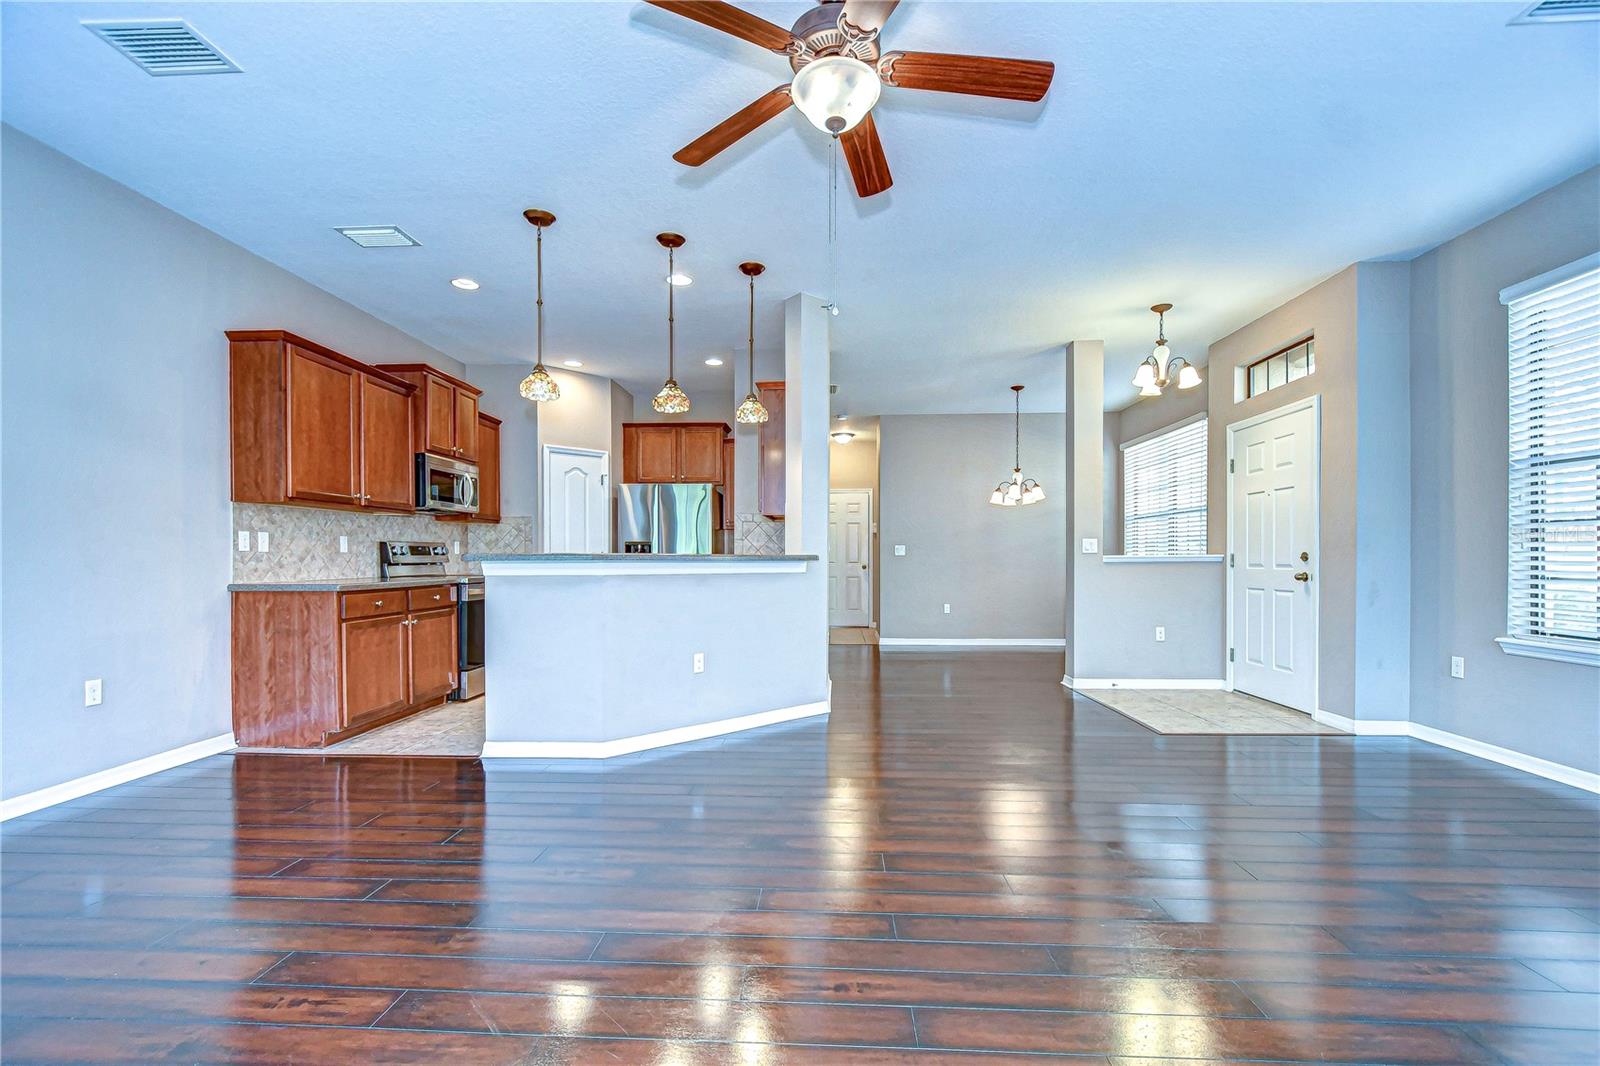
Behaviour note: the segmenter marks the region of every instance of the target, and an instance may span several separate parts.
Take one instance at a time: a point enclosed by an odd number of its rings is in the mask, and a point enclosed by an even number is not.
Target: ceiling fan
[[[646,0],[653,5],[785,55],[796,73],[791,83],[775,88],[676,152],[674,159],[688,166],[700,166],[794,104],[817,127],[838,137],[860,197],[878,194],[891,187],[892,178],[871,113],[882,85],[1029,101],[1040,101],[1050,87],[1054,70],[1052,62],[928,52],[881,51],[879,35],[900,0],[821,0],[788,30],[720,0]]]

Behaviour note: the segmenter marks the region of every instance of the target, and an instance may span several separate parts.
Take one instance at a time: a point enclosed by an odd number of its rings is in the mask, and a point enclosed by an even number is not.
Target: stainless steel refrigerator
[[[618,542],[623,553],[684,554],[711,554],[715,551],[713,523],[715,486],[709,483],[653,484],[624,483],[620,487],[618,503]]]

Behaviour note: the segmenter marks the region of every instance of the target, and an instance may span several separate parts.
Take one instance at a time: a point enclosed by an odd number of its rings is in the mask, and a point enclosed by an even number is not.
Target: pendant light
[[[537,328],[536,333],[536,362],[531,373],[520,383],[520,394],[524,399],[534,402],[548,402],[560,399],[560,388],[543,364],[542,357],[544,330],[542,287],[542,231],[557,220],[551,212],[530,208],[524,212],[525,219],[536,228],[536,252],[537,272],[536,305]]]
[[[1161,303],[1151,306],[1151,311],[1158,314],[1158,339],[1152,353],[1139,366],[1131,383],[1139,389],[1141,396],[1159,396],[1166,387],[1175,381],[1179,389],[1193,388],[1201,383],[1200,372],[1183,356],[1173,357],[1164,334],[1164,314],[1174,306],[1170,303]]]
[[[659,244],[668,250],[669,256],[668,284],[669,304],[668,322],[669,344],[669,374],[662,388],[652,400],[652,408],[660,414],[682,414],[690,411],[690,400],[674,379],[675,368],[674,295],[676,286],[670,280],[675,274],[674,251],[686,243],[684,236],[673,233],[660,233],[656,238]]]
[[[1001,481],[991,495],[989,503],[1000,506],[1026,505],[1038,502],[1045,498],[1044,490],[1036,480],[1023,478],[1020,466],[1020,394],[1025,386],[1019,384],[1010,387],[1014,393],[1015,421],[1014,439],[1015,443],[1014,468],[1009,479]]]
[[[749,295],[748,363],[750,388],[748,393],[735,412],[736,423],[752,425],[766,423],[769,419],[769,412],[760,401],[755,390],[753,360],[754,281],[764,270],[763,264],[756,262],[740,263],[739,270],[748,277]]]

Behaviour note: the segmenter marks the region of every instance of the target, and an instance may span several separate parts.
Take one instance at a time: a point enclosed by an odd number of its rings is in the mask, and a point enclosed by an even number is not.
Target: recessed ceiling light
[[[563,360],[563,365],[570,368],[579,368],[584,365],[581,360],[571,359]]]
[[[450,284],[457,289],[464,291],[477,291],[480,287],[479,283],[473,279],[468,277],[458,277],[451,280]]]
[[[667,277],[668,283],[675,286],[687,286],[693,283],[692,277],[686,274],[679,272],[674,272]]]
[[[714,367],[723,365],[723,360],[716,357],[711,357],[704,360],[705,365]]]

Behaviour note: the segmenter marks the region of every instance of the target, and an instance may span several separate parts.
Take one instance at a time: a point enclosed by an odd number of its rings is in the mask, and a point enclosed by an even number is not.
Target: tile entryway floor
[[[446,756],[477,758],[481,753],[485,735],[483,697],[467,701],[447,703],[326,748],[239,748],[240,752],[261,752],[285,754]]]
[[[1346,735],[1344,731],[1320,724],[1307,714],[1244,693],[1209,690],[1151,690],[1096,689],[1077,692],[1104,705],[1145,727],[1162,734],[1215,735]]]
[[[877,630],[867,627],[832,627],[829,631],[829,645],[875,645],[879,643]]]

